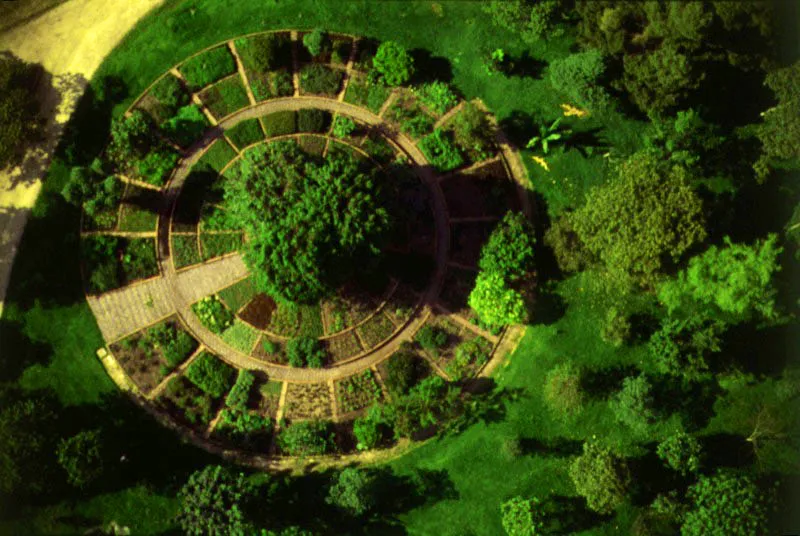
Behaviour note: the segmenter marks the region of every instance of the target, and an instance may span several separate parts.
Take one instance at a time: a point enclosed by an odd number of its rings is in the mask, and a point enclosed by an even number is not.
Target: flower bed
[[[330,391],[327,383],[289,383],[288,385],[284,410],[284,416],[288,419],[304,419],[331,418],[331,410]]]
[[[349,331],[325,340],[326,349],[334,362],[338,362],[354,356],[360,353],[362,349],[358,339],[353,331]]]
[[[381,400],[383,394],[372,370],[367,369],[360,373],[334,383],[335,390],[339,414],[345,414],[365,408]]]
[[[394,324],[381,312],[379,312],[365,323],[356,328],[361,339],[366,347],[370,348],[385,340],[394,332],[395,328]]]

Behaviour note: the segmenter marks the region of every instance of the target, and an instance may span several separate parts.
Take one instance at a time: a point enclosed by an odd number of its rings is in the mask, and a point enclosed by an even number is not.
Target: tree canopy
[[[702,476],[689,489],[688,495],[694,506],[687,514],[681,529],[681,536],[748,536],[767,533],[767,514],[768,498],[751,477],[726,472],[719,472],[712,476]]]
[[[324,160],[305,155],[293,141],[280,141],[255,148],[247,152],[237,171],[238,179],[226,181],[225,204],[231,219],[244,229],[248,237],[244,258],[252,271],[258,288],[277,298],[292,302],[310,302],[330,293],[354,273],[356,262],[362,264],[379,253],[390,224],[384,192],[372,169],[367,168],[348,153],[334,152]]]
[[[594,442],[586,442],[583,446],[583,453],[573,461],[569,469],[569,474],[579,494],[586,498],[589,508],[599,513],[606,514],[613,512],[625,499],[630,483],[630,475],[626,464],[608,449]]]
[[[35,133],[37,128],[36,114],[38,110],[38,103],[33,85],[35,78],[35,70],[33,66],[8,53],[0,53],[0,123],[2,127],[0,131],[0,169],[4,168],[9,165],[18,163],[21,155],[20,149],[25,142],[30,140]]]
[[[583,206],[567,216],[570,224],[584,248],[614,274],[624,278],[629,277],[643,286],[652,286],[668,260],[675,262],[693,245],[703,240],[706,235],[701,201],[687,183],[687,173],[683,167],[665,164],[648,152],[639,152],[620,165],[616,177],[606,184],[590,191]]]
[[[181,528],[186,534],[200,536],[208,535],[239,534],[248,534],[249,525],[246,521],[242,505],[252,492],[251,486],[247,483],[243,474],[235,474],[219,465],[213,465],[194,472],[179,493],[178,497],[181,504],[177,520]]]
[[[409,81],[414,72],[414,63],[413,59],[403,46],[393,41],[387,41],[380,44],[373,60],[373,66],[376,72],[380,74],[387,85],[392,86],[399,86],[404,84]]]
[[[762,113],[763,121],[759,126],[756,132],[758,137],[762,144],[763,155],[756,165],[756,170],[759,176],[763,179],[768,172],[768,166],[770,162],[792,161],[795,165],[800,164],[800,115],[797,111],[800,106],[800,60],[790,66],[769,72],[765,79],[765,83],[774,93],[778,104]]]

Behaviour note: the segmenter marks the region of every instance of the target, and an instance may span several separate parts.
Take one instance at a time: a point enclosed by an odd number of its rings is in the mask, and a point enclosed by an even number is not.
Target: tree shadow
[[[699,430],[706,426],[714,414],[714,402],[721,392],[719,384],[711,378],[700,381],[688,382],[681,378],[673,376],[664,375],[652,378],[652,392],[655,403],[654,404],[662,415],[678,413],[682,416],[684,427],[689,431]]]
[[[677,488],[684,488],[688,482],[680,474],[667,468],[655,452],[656,445],[652,443],[646,446],[647,451],[645,455],[628,461],[631,473],[635,475],[635,487],[632,494],[632,503],[638,506],[643,507],[649,506],[658,494],[665,493]]]
[[[583,498],[557,495],[551,495],[545,501],[544,507],[548,513],[548,520],[547,533],[558,534],[570,534],[588,530],[608,520],[611,516],[604,516],[588,509],[586,502]]]
[[[525,147],[529,139],[538,133],[536,119],[532,114],[516,110],[507,117],[499,121],[499,126],[513,144],[518,147]]]
[[[0,382],[13,382],[17,380],[25,369],[34,365],[43,365],[49,362],[52,355],[52,349],[50,345],[33,340],[25,334],[23,324],[9,319],[9,314],[5,314],[0,320],[0,346],[2,350],[0,354]]]
[[[636,367],[629,365],[625,366],[618,366],[597,370],[590,370],[585,372],[581,379],[582,387],[589,396],[595,398],[604,398],[621,388],[623,380],[627,377],[635,375],[637,371]]]
[[[594,127],[590,129],[581,131],[574,131],[564,139],[564,150],[575,149],[585,158],[593,157],[595,153],[608,151],[609,147],[608,141],[598,134],[603,130],[599,127]]]
[[[527,438],[523,437],[519,441],[521,452],[526,455],[549,456],[559,456],[563,457],[581,454],[583,442],[559,437],[544,440],[531,437]]]
[[[502,67],[502,73],[510,77],[529,78],[535,78],[540,79],[543,71],[547,64],[545,61],[532,57],[529,51],[525,50],[518,56],[508,56]]]
[[[415,71],[411,81],[412,84],[418,84],[434,82],[434,81],[451,82],[453,77],[451,64],[448,58],[437,56],[433,56],[429,50],[425,49],[412,49],[410,53],[414,61]]]
[[[751,443],[747,442],[745,438],[739,435],[723,433],[713,435],[700,437],[706,461],[716,467],[744,468],[752,465],[755,461],[755,455]]]

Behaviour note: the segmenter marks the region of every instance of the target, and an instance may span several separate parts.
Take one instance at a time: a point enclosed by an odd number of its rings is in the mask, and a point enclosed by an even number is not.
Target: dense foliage
[[[612,400],[611,407],[618,421],[627,426],[635,433],[642,433],[646,431],[646,427],[654,420],[653,405],[652,387],[648,379],[643,375],[627,377],[623,380],[622,387]]]
[[[515,497],[510,499],[501,505],[502,524],[505,531],[508,536],[535,536],[540,534],[544,534],[543,530],[545,525],[542,519],[542,512],[540,508],[540,501],[536,498],[526,499],[522,497]]]
[[[291,339],[286,343],[286,354],[290,365],[296,367],[300,367],[319,368],[323,367],[327,358],[327,353],[318,339],[311,337],[304,336]]]
[[[278,444],[282,451],[292,456],[308,456],[325,454],[333,450],[334,446],[333,440],[334,436],[329,422],[321,421],[305,421],[293,423],[281,430],[277,438]]]
[[[711,476],[702,476],[689,489],[688,495],[692,503],[692,507],[687,513],[681,529],[681,536],[746,536],[767,533],[768,497],[751,477],[726,472],[719,472]]]
[[[252,488],[247,482],[243,473],[236,474],[218,465],[206,467],[193,473],[179,493],[180,509],[177,520],[184,533],[192,536],[245,534],[248,530],[252,530],[246,520],[242,506],[252,492]]]
[[[800,61],[790,66],[775,70],[768,73],[764,82],[774,93],[778,103],[774,106],[762,113],[763,121],[758,127],[757,135],[762,144],[763,150],[763,155],[754,166],[760,178],[764,179],[769,171],[768,165],[789,161],[795,165],[800,164],[800,119],[796,112],[800,104]]]
[[[371,510],[375,504],[375,477],[365,470],[354,468],[345,468],[338,475],[334,483],[329,489],[326,502],[335,506],[348,514],[355,516],[362,516]]]
[[[374,70],[380,75],[385,83],[390,86],[399,86],[404,84],[409,81],[414,72],[414,60],[404,47],[393,41],[387,41],[380,44],[372,61]]]
[[[203,352],[190,363],[185,373],[187,378],[195,385],[203,391],[215,398],[221,398],[231,387],[234,381],[235,370],[231,367],[216,357],[209,353]]]
[[[569,474],[579,494],[586,498],[589,508],[599,513],[610,513],[622,503],[627,495],[630,482],[630,474],[626,463],[615,455],[607,448],[593,442],[586,442],[583,446],[583,453],[570,465]]]
[[[36,74],[33,65],[27,63],[5,51],[0,56],[0,123],[3,127],[0,131],[0,169],[19,162],[21,155],[21,150],[26,142],[30,141],[37,131],[37,115],[39,107],[35,91]]]
[[[700,468],[702,459],[702,447],[698,439],[691,435],[681,431],[670,436],[658,444],[656,451],[658,455],[668,467],[684,475],[698,472]]]
[[[541,39],[546,39],[564,34],[564,29],[559,23],[560,8],[558,0],[492,0],[484,7],[484,11],[490,15],[493,23],[520,37],[524,42],[531,44]]]
[[[570,102],[580,107],[595,111],[601,110],[610,103],[610,97],[601,84],[606,69],[605,61],[601,52],[595,49],[586,50],[552,62],[548,70],[548,78],[554,89],[566,95]]]
[[[389,215],[385,207],[384,194],[372,171],[347,153],[334,152],[324,160],[308,156],[293,142],[276,142],[248,151],[238,171],[239,180],[226,182],[225,203],[232,220],[245,230],[249,238],[245,246],[245,260],[251,269],[257,286],[274,297],[293,302],[309,302],[328,294],[352,274],[357,262],[364,264],[378,253],[384,236],[389,227]]]

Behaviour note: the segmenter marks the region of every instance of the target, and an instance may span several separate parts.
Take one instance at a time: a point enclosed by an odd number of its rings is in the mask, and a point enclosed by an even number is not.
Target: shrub
[[[193,104],[179,109],[175,116],[164,122],[160,127],[163,132],[181,146],[186,147],[198,140],[209,125],[208,121],[206,117],[198,106]]]
[[[233,315],[219,299],[215,294],[204,298],[192,305],[192,310],[198,317],[203,325],[215,334],[220,334],[233,324]]]
[[[378,446],[384,439],[384,432],[385,426],[381,406],[375,405],[368,410],[366,415],[355,419],[353,426],[353,432],[357,442],[356,447],[360,451],[372,449]]]
[[[218,424],[215,428],[215,432],[219,433],[231,440],[249,447],[253,447],[256,439],[260,438],[267,439],[272,428],[272,422],[270,418],[244,409],[234,409],[227,407],[220,412]]]
[[[331,451],[334,447],[333,440],[334,436],[329,422],[321,421],[305,421],[292,424],[282,430],[277,437],[278,444],[282,451],[289,455],[298,456],[321,455]]]
[[[518,291],[510,287],[500,274],[489,272],[480,272],[476,280],[474,289],[470,293],[468,300],[469,305],[478,315],[481,321],[489,326],[500,327],[507,325],[522,323],[527,319],[527,307],[523,295]]]
[[[190,102],[190,97],[183,87],[179,79],[174,76],[167,74],[154,85],[149,93],[173,113],[181,107],[185,106]]]
[[[253,488],[242,473],[234,474],[221,466],[213,465],[193,473],[178,495],[180,510],[176,520],[184,533],[193,536],[253,533],[246,521],[242,506],[253,493]]]
[[[310,32],[304,35],[302,39],[303,44],[312,56],[317,56],[321,54],[324,48],[327,48],[329,41],[326,34],[323,30],[317,28]]]
[[[300,79],[300,85],[304,93],[314,94],[335,95],[340,90],[342,78],[342,71],[331,69],[320,64],[312,64],[304,67],[301,72]]]
[[[196,91],[212,83],[236,72],[236,67],[235,60],[226,46],[222,46],[209,50],[189,59],[180,66],[179,69],[190,88],[194,91]]]
[[[393,354],[386,362],[387,376],[386,374],[385,384],[390,393],[394,395],[401,395],[407,393],[416,381],[418,376],[417,365],[417,359],[412,352],[402,349]],[[422,326],[421,332],[428,326]],[[432,340],[427,343],[435,342]],[[425,336],[435,338],[428,335]],[[446,333],[445,338],[446,343]]]
[[[547,406],[561,417],[569,417],[573,416],[582,410],[584,402],[584,393],[582,387],[582,371],[570,361],[557,365],[548,372],[545,378],[543,393],[544,400]]]
[[[234,42],[240,58],[245,66],[259,73],[266,73],[284,66],[291,60],[291,42],[286,35],[270,34],[262,34],[251,37],[239,39]]]
[[[441,172],[448,171],[458,167],[463,164],[464,159],[460,151],[453,142],[451,137],[441,130],[437,128],[433,133],[425,137],[420,141],[419,146],[430,163]]]
[[[373,59],[373,67],[376,72],[380,74],[388,86],[399,86],[404,84],[410,79],[414,72],[414,64],[413,59],[403,47],[397,43],[392,41],[387,41],[380,45]]]
[[[611,409],[618,421],[628,426],[636,433],[641,433],[645,431],[648,424],[653,421],[654,417],[652,406],[651,384],[643,374],[638,376],[625,378],[621,389],[614,397],[611,402]]]
[[[185,374],[188,379],[196,386],[204,392],[215,398],[221,398],[231,387],[233,383],[235,370],[231,367],[216,357],[206,351],[196,357],[187,368]]]
[[[134,169],[138,178],[143,181],[156,186],[161,186],[165,184],[168,177],[177,163],[179,158],[177,154],[170,149],[163,148],[160,150],[154,150],[148,153],[143,159],[136,162]]]
[[[339,115],[334,121],[332,131],[333,136],[337,138],[345,138],[351,135],[356,130],[356,124],[351,118]]]
[[[501,505],[502,524],[505,531],[508,536],[534,536],[538,534],[543,534],[544,524],[542,519],[543,513],[540,508],[540,501],[536,498],[525,499],[522,497],[514,497]]]
[[[266,115],[263,119],[263,123],[267,138],[271,137],[291,134],[296,132],[296,112],[292,111],[282,111]]]
[[[468,373],[471,367],[479,368],[488,361],[491,344],[480,336],[475,338],[462,342],[455,348],[455,358],[446,366],[446,371],[453,380],[459,380],[464,378]]]
[[[667,467],[679,472],[685,476],[691,473],[696,473],[700,470],[702,451],[702,447],[699,441],[692,435],[683,432],[679,432],[667,438],[658,444],[656,451],[657,455],[662,459]]]
[[[446,345],[448,340],[448,335],[445,331],[425,323],[415,335],[415,340],[425,349],[435,353],[442,347]]]
[[[302,336],[289,340],[286,345],[286,352],[289,364],[294,367],[322,368],[327,358],[327,353],[320,341],[315,338]]]
[[[302,109],[298,111],[297,122],[297,128],[298,132],[317,132],[321,133],[327,130],[330,119],[330,113],[319,109]]]
[[[489,156],[492,148],[496,129],[489,119],[487,113],[472,102],[467,102],[453,120],[452,127],[456,143],[461,147],[470,152],[476,160],[482,160]]]
[[[100,430],[85,430],[75,435],[60,441],[56,453],[59,463],[66,472],[68,482],[75,487],[82,488],[90,484],[101,476],[103,472],[103,460],[101,452],[101,441]]]
[[[594,49],[570,55],[565,58],[555,60],[550,64],[548,73],[550,82],[554,89],[564,94],[577,106],[597,110],[601,109],[609,104],[611,98],[598,82],[605,72],[605,61],[601,51]]]
[[[435,123],[432,118],[420,111],[416,114],[402,120],[401,125],[400,123],[401,130],[414,138],[419,138],[421,137],[430,131]]]
[[[169,323],[162,323],[146,332],[145,337],[148,343],[159,349],[167,362],[170,369],[174,369],[197,348],[197,342],[186,332]]]
[[[573,461],[569,468],[569,475],[578,493],[585,498],[590,509],[602,514],[610,514],[623,502],[627,494],[630,483],[630,475],[627,465],[607,448],[592,442],[586,442],[583,446],[583,453]]]
[[[439,81],[433,82],[424,84],[416,88],[414,92],[418,99],[431,110],[437,114],[444,114],[458,103],[458,98],[447,83]]]
[[[0,125],[0,169],[20,162],[25,143],[33,138],[37,129],[36,115],[39,107],[34,89],[34,81],[35,69],[32,64],[26,63],[7,52],[0,56]]]
[[[251,390],[255,380],[255,377],[251,371],[244,369],[239,369],[236,382],[226,397],[226,406],[232,409],[243,411],[246,410]]]
[[[338,475],[337,479],[329,489],[326,499],[326,503],[333,505],[352,516],[361,516],[365,514],[375,506],[375,477],[363,469],[351,468],[345,468]]]
[[[522,278],[529,274],[533,269],[535,237],[533,227],[522,212],[513,212],[509,211],[504,216],[502,220],[492,232],[486,244],[482,247],[479,262],[479,266],[482,271],[496,273],[500,275],[504,280],[512,282]]]

